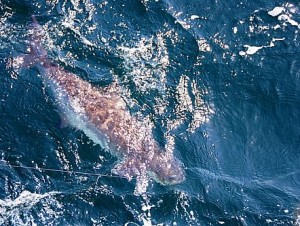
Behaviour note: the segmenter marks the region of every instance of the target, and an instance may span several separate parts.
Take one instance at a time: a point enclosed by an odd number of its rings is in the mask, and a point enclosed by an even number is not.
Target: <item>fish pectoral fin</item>
[[[127,159],[119,163],[112,169],[112,173],[118,175],[127,179],[130,181],[133,177],[135,177],[140,174],[139,168],[136,161],[131,159]]]
[[[62,129],[70,126],[70,124],[67,118],[66,117],[61,115],[60,120],[60,128]]]

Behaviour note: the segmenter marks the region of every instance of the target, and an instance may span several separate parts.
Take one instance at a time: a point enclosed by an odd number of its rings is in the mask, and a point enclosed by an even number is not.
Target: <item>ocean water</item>
[[[0,170],[0,225],[231,225],[300,225],[300,43],[299,39],[300,23],[300,1],[216,0],[212,1],[192,0],[0,0]],[[110,176],[117,159],[89,140],[82,131],[69,127],[62,127],[58,109],[53,96],[44,86],[35,68],[17,70],[10,65],[22,54],[26,54],[31,15],[35,15],[47,33],[43,44],[52,60],[95,86],[102,87],[117,81],[123,91],[131,113],[154,121],[153,135],[159,144],[173,149],[174,154],[184,165],[187,179],[180,184],[165,187],[151,180],[146,193],[139,195],[133,194],[137,182]]]

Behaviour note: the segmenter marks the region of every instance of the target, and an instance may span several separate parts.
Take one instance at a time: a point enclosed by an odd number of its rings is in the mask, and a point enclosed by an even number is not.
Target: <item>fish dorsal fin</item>
[[[10,60],[7,65],[13,69],[17,74],[19,70],[23,68],[29,68],[36,65],[42,64],[46,65],[49,61],[46,50],[43,46],[42,43],[45,37],[45,31],[38,22],[34,16],[32,16],[32,22],[29,27],[30,28],[28,32],[29,33],[27,54],[18,54],[17,56],[13,56]]]

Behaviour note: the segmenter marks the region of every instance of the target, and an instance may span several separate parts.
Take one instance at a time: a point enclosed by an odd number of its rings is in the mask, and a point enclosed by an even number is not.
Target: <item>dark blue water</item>
[[[300,60],[299,56],[300,6],[299,1],[254,1],[146,0],[100,1],[88,0],[42,1],[0,0],[0,156],[0,225],[300,225]],[[172,146],[175,154],[184,164],[187,178],[183,183],[173,186],[163,186],[151,181],[146,193],[138,196],[134,195],[135,179],[129,182],[121,178],[49,171],[43,168],[109,175],[117,159],[90,141],[83,132],[70,127],[61,128],[59,112],[52,94],[44,86],[36,69],[17,70],[9,63],[26,51],[28,43],[28,27],[31,22],[31,15],[35,15],[47,33],[44,44],[53,61],[98,87],[106,86],[114,80],[122,87],[131,112],[151,119],[155,126],[153,132],[155,138],[161,145]],[[14,166],[37,167],[41,169],[19,168]]]

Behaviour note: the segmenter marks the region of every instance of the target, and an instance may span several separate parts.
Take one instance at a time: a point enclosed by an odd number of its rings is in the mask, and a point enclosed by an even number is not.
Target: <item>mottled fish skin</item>
[[[182,182],[185,178],[184,171],[180,162],[171,153],[163,152],[153,137],[151,127],[130,114],[128,110],[125,102],[120,95],[120,91],[117,85],[112,85],[108,87],[101,89],[94,87],[74,74],[65,70],[60,66],[53,64],[47,56],[46,52],[41,44],[42,32],[44,32],[34,17],[33,21],[29,56],[33,59],[32,64],[37,65],[46,85],[52,89],[60,109],[71,125],[83,131],[92,140],[122,160],[114,169],[113,172],[130,179],[141,175],[147,173],[157,181],[163,184],[174,184]]]

